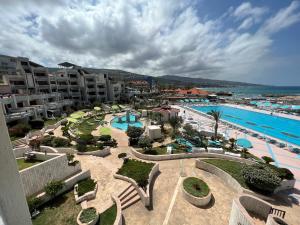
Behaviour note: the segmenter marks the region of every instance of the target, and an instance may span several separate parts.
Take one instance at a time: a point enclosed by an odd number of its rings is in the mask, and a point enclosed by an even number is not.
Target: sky
[[[0,54],[26,57],[45,66],[54,67],[59,63],[66,61],[83,66],[97,68],[120,69],[153,76],[170,75],[239,81],[282,86],[287,85],[300,86],[300,1],[264,0],[243,1],[231,0],[90,0],[53,0],[49,1],[31,0],[0,0]]]

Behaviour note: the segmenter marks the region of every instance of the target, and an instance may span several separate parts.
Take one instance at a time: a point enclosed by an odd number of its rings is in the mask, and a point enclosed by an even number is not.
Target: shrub
[[[77,143],[76,148],[79,152],[85,152],[87,150],[87,146],[85,144],[81,144]]]
[[[126,133],[127,133],[127,136],[133,139],[137,139],[138,138],[143,134],[144,130],[144,129],[139,127],[129,126]]]
[[[84,223],[88,223],[96,219],[97,215],[96,209],[92,207],[93,208],[89,208],[83,209],[83,210],[81,214],[79,219],[80,221],[80,222]]]
[[[67,125],[68,121],[66,119],[65,121],[61,121],[61,126],[63,126]]]
[[[94,143],[94,139],[93,135],[89,134],[82,134],[79,136],[79,140],[85,142],[87,144],[92,144]],[[78,144],[78,139],[77,142]]]
[[[52,147],[65,147],[70,146],[70,141],[67,139],[58,137],[54,137],[52,141]]]
[[[273,162],[275,161],[270,157],[266,156],[262,156],[264,157],[260,157],[265,161],[266,164],[271,164],[269,163]]]
[[[99,140],[105,142],[111,140],[111,135],[101,135],[99,138]]]
[[[254,165],[250,165],[243,167],[242,172],[243,178],[244,178],[247,185],[251,188],[257,191],[267,194],[273,193],[273,192],[280,184],[281,180],[277,173],[274,170],[267,166],[262,164],[256,164]]]
[[[153,155],[158,155],[158,154],[157,150],[153,149],[147,149],[149,150],[145,150],[144,153],[144,154]]]
[[[141,138],[140,138],[138,142],[139,147],[143,148],[145,150],[152,148],[152,144],[150,139],[148,139],[150,138],[146,136]]]
[[[294,179],[294,175],[290,170],[286,168],[282,168],[274,166],[275,165],[268,164],[268,166],[274,170],[275,172],[276,170],[276,172],[281,179],[285,179],[290,180]]]
[[[32,198],[27,198],[27,202],[29,209],[29,210],[31,214],[36,210],[41,203],[41,199],[36,197],[30,197]]]
[[[44,126],[44,120],[40,119],[37,119],[29,121],[29,123],[32,129],[42,129]]]
[[[62,126],[61,129],[63,133],[63,136],[68,137],[70,137],[69,132],[68,134],[69,126],[70,125],[64,125],[66,126]]]
[[[88,192],[93,191],[96,185],[96,181],[92,180],[94,179],[88,178],[83,180],[79,182],[78,181],[78,185],[77,192],[78,190],[78,195],[81,196]]]
[[[49,131],[48,134],[50,135],[54,135],[54,132],[53,131]]]
[[[119,155],[118,153],[118,158],[124,158],[128,155],[125,153],[120,153]]]
[[[24,137],[30,130],[30,126],[27,124],[18,124],[8,129],[9,133],[10,136],[19,137]]]
[[[96,147],[97,146],[101,151],[104,147],[103,143],[97,143]]]
[[[34,150],[39,151],[40,149],[41,141],[38,139],[33,139],[29,141],[29,146]]]
[[[75,156],[74,155],[74,154],[67,153],[66,155],[68,160],[68,162],[73,162]]]
[[[63,181],[56,181],[54,180],[50,182],[45,186],[45,191],[48,196],[54,197],[59,191],[63,189],[64,185]]]
[[[113,139],[108,141],[107,141],[103,143],[103,146],[117,147],[117,143],[115,139]]]

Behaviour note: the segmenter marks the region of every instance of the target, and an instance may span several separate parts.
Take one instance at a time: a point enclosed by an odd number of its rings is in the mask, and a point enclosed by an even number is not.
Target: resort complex
[[[162,89],[151,80],[117,79],[117,75],[92,73],[86,69],[67,62],[59,64],[59,69],[52,71],[25,58],[1,56],[1,73],[0,124],[3,131],[0,135],[1,185],[0,224],[15,225],[40,225],[44,224],[71,225],[75,224],[122,225],[154,224],[171,225],[191,224],[232,225],[298,225],[300,208],[299,136],[300,120],[295,101],[291,103],[270,97],[258,99],[243,98],[237,99],[197,88],[186,88]]]

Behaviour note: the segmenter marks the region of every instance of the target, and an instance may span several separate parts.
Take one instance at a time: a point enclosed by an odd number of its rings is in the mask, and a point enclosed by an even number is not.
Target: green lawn
[[[111,129],[108,127],[101,127],[99,131],[100,131],[100,135],[111,135]]]
[[[142,153],[152,155],[163,155],[167,154],[167,146],[166,146],[162,145],[164,146],[155,147],[150,150],[145,150],[147,151],[142,150]],[[187,148],[176,143],[171,143],[171,144],[173,147],[172,154],[186,153],[186,150]]]
[[[113,225],[116,218],[117,210],[117,208],[115,204],[114,205],[105,211],[101,214],[100,215],[98,223],[95,225]]]
[[[195,177],[189,177],[185,179],[183,183],[183,188],[184,186],[185,191],[192,195],[196,197],[203,197],[207,196],[209,192],[209,188],[207,184],[203,181],[202,180]]]
[[[59,118],[45,120],[44,126],[53,125],[57,123],[58,121],[62,120],[62,117],[57,117]]]
[[[24,158],[20,158],[22,159],[17,159],[17,162],[19,170],[20,171],[24,169],[40,163],[44,161],[34,159],[29,161],[25,161]]]
[[[83,134],[90,134],[93,130],[97,129],[96,128],[99,124],[98,122],[93,119],[95,118],[89,118],[85,120],[82,123],[78,124],[78,131]]]
[[[81,209],[81,208],[80,204],[76,204],[73,191],[71,191],[67,193],[59,196],[54,199],[46,204],[42,209],[38,209],[42,212],[33,220],[32,219],[33,225],[44,225],[48,224],[55,225],[75,225],[77,224],[76,219]]]
[[[77,192],[78,190],[78,195],[81,196],[88,192],[93,191],[96,185],[96,183],[93,179],[89,178],[83,180],[79,182],[78,183],[78,187]]]
[[[154,163],[147,163],[142,161],[131,159],[130,159],[125,163],[123,163],[122,167],[118,170],[117,174],[123,175],[133,179],[141,186],[146,185],[147,181],[149,177],[149,173],[150,173],[152,168],[154,165]]]
[[[241,186],[245,188],[249,188],[245,182],[241,172],[244,164],[237,162],[228,160],[218,159],[203,159],[203,161],[211,164],[223,170],[229,174],[239,182]]]

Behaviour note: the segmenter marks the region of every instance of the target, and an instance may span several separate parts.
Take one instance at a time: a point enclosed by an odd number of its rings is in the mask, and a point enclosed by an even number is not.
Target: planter
[[[94,225],[98,222],[99,218],[99,214],[97,212],[97,215],[94,220],[90,221],[87,223],[83,223],[80,221],[80,217],[84,209],[82,209],[78,215],[77,218],[77,224],[80,225]]]
[[[80,155],[89,155],[101,157],[104,157],[110,154],[110,147],[106,147],[102,150],[100,150],[85,152],[79,152],[78,150],[77,154]]]
[[[74,187],[74,192],[76,204],[77,204],[83,201],[87,201],[93,199],[95,199],[98,187],[98,186],[97,182],[93,191],[88,192],[81,196],[78,196],[77,187],[78,189],[78,185],[77,183]]]
[[[210,189],[209,192],[206,196],[202,197],[197,197],[187,192],[184,187],[183,183],[182,182],[182,191],[184,199],[188,201],[190,203],[198,207],[203,207],[207,205],[208,205],[211,200],[211,196],[212,196]],[[190,177],[188,177],[183,180],[184,183],[185,180],[189,178]]]

